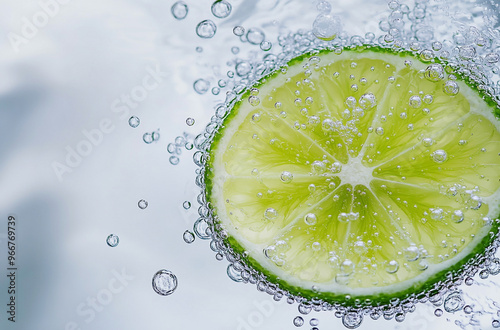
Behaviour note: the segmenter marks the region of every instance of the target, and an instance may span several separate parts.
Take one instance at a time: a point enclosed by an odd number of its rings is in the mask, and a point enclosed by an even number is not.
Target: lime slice
[[[437,62],[424,63],[409,53],[394,53],[380,48],[344,50],[341,54],[324,51],[315,56],[303,56],[291,61],[286,68],[262,80],[237,102],[213,138],[205,171],[206,193],[216,220],[227,233],[227,242],[270,281],[294,294],[336,302],[347,299],[377,303],[427,290],[453,272],[459,272],[465,263],[490,245],[497,230],[500,200],[500,125],[497,108],[491,99],[479,92],[471,81],[447,74],[443,65]]]

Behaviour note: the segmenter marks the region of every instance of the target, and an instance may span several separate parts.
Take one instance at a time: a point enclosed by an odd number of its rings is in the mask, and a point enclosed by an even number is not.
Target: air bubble
[[[362,315],[355,312],[348,312],[343,316],[342,321],[343,325],[347,328],[350,329],[354,329],[358,328],[361,324],[363,320],[363,316]]]
[[[342,27],[341,26],[341,21],[338,16],[334,16],[327,14],[319,14],[313,23],[313,34],[318,38],[326,41],[334,39],[341,31]]]
[[[398,271],[399,267],[399,263],[395,260],[390,260],[392,261],[389,261],[386,267],[386,272],[390,274],[396,273]]]
[[[211,11],[214,16],[218,18],[225,18],[229,16],[231,12],[232,8],[231,4],[228,2],[224,0],[218,0],[213,3],[211,7]]]
[[[353,262],[351,260],[347,259],[346,259],[341,263],[340,268],[340,270],[342,275],[349,275],[353,273],[354,271],[355,266]]]
[[[110,234],[107,238],[106,241],[107,245],[111,247],[116,247],[119,243],[119,238],[118,236],[114,234]]]
[[[438,221],[442,220],[444,216],[444,212],[443,209],[439,208],[434,208],[430,209],[430,215],[433,220]]]
[[[383,135],[384,133],[384,129],[382,127],[378,127],[375,129],[375,133],[378,135]]]
[[[303,326],[304,322],[303,318],[300,316],[298,316],[293,319],[293,324],[297,327],[299,327]]]
[[[426,138],[422,139],[422,142],[425,147],[429,147],[433,145],[434,141],[432,138]]]
[[[134,128],[138,127],[140,123],[140,119],[138,117],[134,116],[133,116],[131,117],[130,117],[128,122],[130,126],[130,127]]]
[[[438,308],[438,310],[437,308],[434,312],[435,316],[440,317],[443,315],[443,311],[442,310]]]
[[[312,168],[312,174],[315,175],[320,175],[326,172],[326,164],[322,161],[314,161],[311,166]]]
[[[459,210],[455,210],[452,215],[451,218],[453,222],[459,223],[463,221],[464,219],[464,215],[463,211]]]
[[[462,309],[464,305],[464,301],[460,293],[460,292],[455,291],[455,292],[450,293],[446,299],[444,301],[444,308],[447,312],[452,313],[456,312]]]
[[[375,95],[372,93],[366,93],[361,96],[359,100],[359,104],[362,109],[366,110],[374,108],[377,104],[377,101]]]
[[[243,280],[242,275],[241,277],[241,272],[236,269],[235,268],[233,264],[229,264],[227,268],[227,274],[229,278],[235,282],[242,282]]]
[[[256,106],[260,104],[260,98],[254,95],[251,95],[248,99],[249,104],[253,106]],[[261,115],[255,114],[252,116],[252,120],[257,121],[259,120],[255,120],[254,116],[257,115],[259,115],[258,116],[260,120],[260,116]]]
[[[184,242],[188,243],[189,244],[193,243],[195,240],[195,236],[191,231],[187,230],[183,233],[183,238]]]
[[[269,51],[272,47],[272,43],[268,41],[265,40],[260,43],[260,46],[261,50],[265,51]]]
[[[293,175],[292,173],[287,171],[283,171],[280,177],[281,181],[284,183],[290,183],[293,179]]]
[[[216,34],[217,28],[216,24],[213,21],[209,20],[204,20],[199,23],[196,27],[196,32],[199,37],[204,38],[206,39],[211,38]]]
[[[257,28],[250,28],[247,33],[246,36],[247,39],[249,43],[256,45],[259,45],[264,41],[265,37],[264,32],[261,30]]]
[[[420,253],[418,248],[415,246],[411,246],[404,250],[405,258],[409,261],[415,261],[420,257]]]
[[[309,323],[311,326],[318,326],[319,324],[319,320],[315,318],[312,318]]]
[[[191,203],[188,201],[184,201],[183,204],[183,208],[187,210],[191,208]]]
[[[138,207],[141,209],[146,209],[148,206],[148,202],[146,200],[142,199],[138,201]]]
[[[476,49],[472,46],[463,46],[459,48],[459,55],[462,59],[469,60],[475,57],[476,55]]]
[[[431,154],[431,156],[434,162],[438,163],[442,163],[446,161],[447,159],[447,153],[443,150],[440,149],[435,151]]]
[[[448,80],[443,86],[443,91],[448,95],[452,96],[457,95],[459,91],[459,87],[456,81],[450,80]]]
[[[204,79],[199,79],[195,81],[193,85],[194,90],[199,94],[203,94],[207,92],[208,91],[210,86],[210,82]]]
[[[169,162],[173,165],[178,165],[180,161],[179,157],[173,155],[169,157]]]
[[[233,34],[237,36],[243,36],[245,32],[245,29],[241,26],[235,26],[233,29]]]
[[[236,65],[235,70],[238,76],[243,77],[247,75],[251,72],[252,68],[252,66],[249,62],[245,61],[242,61]]]
[[[316,224],[317,222],[317,218],[315,214],[313,213],[309,213],[305,215],[304,220],[307,225],[311,226]]]
[[[188,5],[183,1],[177,1],[177,2],[173,4],[171,8],[171,12],[175,19],[180,20],[184,19],[187,15],[188,13]]]
[[[411,107],[416,109],[420,107],[422,103],[421,98],[419,96],[415,95],[413,96],[411,96],[409,100],[409,104]]]
[[[153,288],[156,293],[160,295],[165,296],[172,294],[176,289],[178,284],[176,276],[170,271],[164,269],[159,271],[153,276],[152,283]]]
[[[440,64],[430,64],[425,70],[425,71],[424,75],[427,80],[435,82],[442,80],[445,76],[445,72],[443,66]]]
[[[150,144],[154,141],[153,137],[151,133],[144,133],[143,136],[143,140],[146,144]]]
[[[265,219],[269,220],[273,220],[277,218],[278,214],[278,212],[273,208],[267,208],[264,213],[264,215]]]
[[[193,126],[195,122],[196,121],[192,118],[190,117],[186,119],[186,124],[189,126]]]

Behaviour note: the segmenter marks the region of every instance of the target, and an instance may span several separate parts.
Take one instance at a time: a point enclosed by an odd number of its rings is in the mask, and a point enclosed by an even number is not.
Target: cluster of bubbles
[[[316,54],[322,49],[329,49],[339,54],[346,48],[368,44],[391,48],[395,51],[409,49],[428,65],[423,75],[427,79],[434,82],[442,82],[444,92],[452,96],[459,92],[455,75],[448,73],[453,70],[467,76],[478,84],[480,89],[497,101],[500,88],[490,77],[498,72],[499,55],[494,51],[500,44],[478,28],[464,26],[454,35],[453,40],[435,41],[435,31],[429,23],[434,8],[426,1],[418,0],[413,8],[394,0],[388,2],[389,16],[379,22],[381,35],[370,32],[362,36],[350,36],[342,30],[341,19],[331,13],[331,5],[326,1],[318,1],[317,6],[319,13],[312,26],[312,31],[302,31],[279,36],[277,42],[280,47],[276,54],[268,51],[278,49],[266,37],[264,31],[255,27],[247,28],[235,26],[232,33],[242,42],[258,46],[263,51],[247,59],[235,58],[225,76],[217,78],[217,86],[212,89],[212,94],[218,95],[222,89],[226,89],[224,102],[216,106],[215,114],[203,132],[194,139],[195,152],[193,156],[197,169],[196,184],[203,190],[198,197],[198,218],[193,226],[193,231],[185,230],[183,238],[186,243],[192,243],[196,237],[203,240],[210,240],[210,247],[216,254],[216,260],[228,259],[227,274],[233,281],[255,284],[258,290],[269,294],[277,301],[284,299],[290,304],[297,303],[300,314],[306,315],[313,311],[333,311],[346,328],[353,329],[359,327],[365,317],[391,319],[402,322],[407,314],[414,311],[417,304],[429,302],[436,306],[434,314],[440,316],[462,310],[466,313],[472,313],[472,307],[466,303],[458,287],[462,282],[471,283],[473,275],[478,274],[482,278],[500,273],[500,262],[493,257],[498,245],[496,239],[483,255],[478,255],[460,270],[455,272],[446,280],[436,283],[429,291],[413,293],[404,299],[393,299],[390,304],[373,307],[371,301],[353,301],[348,308],[342,302],[334,304],[317,299],[308,299],[294,295],[280,288],[246,263],[246,252],[238,253],[226,242],[227,234],[220,226],[207,203],[204,180],[206,162],[211,141],[229,111],[258,80],[277,70],[286,70],[284,65],[293,58],[304,53]],[[213,38],[218,28],[212,20],[204,20],[197,25],[196,32],[200,38]],[[231,5],[226,1],[215,1],[212,6],[212,14],[218,18],[227,17],[231,12]],[[413,108],[429,111],[424,105],[432,103],[432,95],[419,96],[409,96],[408,104]],[[189,11],[186,4],[179,0],[172,8],[172,13],[176,19],[184,19]],[[364,95],[355,102],[365,112],[378,101],[372,95]],[[199,79],[192,85],[198,94],[206,94],[210,89],[210,80]],[[448,159],[447,151],[439,149],[430,154],[434,162],[443,163]],[[279,263],[279,245],[266,248],[266,255]],[[386,269],[388,273],[396,273],[400,266],[396,260],[387,262]],[[419,251],[409,247],[405,252],[407,259],[418,259]],[[176,158],[183,145],[175,142],[169,151]],[[283,172],[281,176],[283,183],[293,181],[293,173]],[[431,218],[439,219],[443,212],[437,208],[429,211]],[[296,327],[304,326],[304,316],[298,316],[292,321]],[[277,216],[277,210],[267,208],[266,215],[270,221]],[[312,212],[303,220],[307,224],[315,223],[315,216]],[[456,211],[451,217],[457,222],[463,221],[463,215]],[[342,127],[347,123],[321,123],[327,127]],[[434,143],[432,138],[423,138],[422,143],[427,147]],[[374,134],[384,135],[383,127],[373,127]],[[258,95],[250,95],[248,102],[259,102]],[[239,48],[235,46],[230,49],[235,56],[239,53]],[[480,206],[481,200],[474,200],[472,192],[470,200]],[[500,327],[500,321],[494,320],[491,326]],[[317,322],[312,319],[310,325],[316,328]],[[188,119],[185,123],[191,126],[195,122]],[[346,219],[355,215],[345,214]]]
[[[184,149],[189,151],[193,149],[194,147],[191,137],[186,131],[182,136],[177,136],[172,143],[167,144],[167,151],[170,155],[169,160],[170,164],[174,165],[178,165],[180,161],[179,157],[182,153],[183,148]],[[187,125],[194,124],[194,119],[188,118],[186,121]]]
[[[160,138],[159,130],[151,132],[152,133],[147,132],[143,134],[143,139],[144,143],[149,144],[154,143],[152,142],[157,142]]]

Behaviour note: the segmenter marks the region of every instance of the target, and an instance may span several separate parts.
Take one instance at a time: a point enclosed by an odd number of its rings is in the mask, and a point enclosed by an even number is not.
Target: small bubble
[[[456,81],[450,80],[448,80],[443,86],[443,91],[448,95],[452,96],[457,95],[459,91],[459,87]]]
[[[438,308],[438,310],[437,308],[434,312],[435,316],[440,317],[443,315],[443,311],[442,310]]]
[[[359,102],[360,107],[365,110],[374,108],[377,105],[377,101],[375,95],[372,93],[367,93],[365,94],[364,94],[360,97]]]
[[[183,239],[186,243],[190,244],[194,242],[195,240],[195,236],[191,231],[187,230],[183,233]]]
[[[242,282],[243,280],[241,273],[241,271],[239,271],[235,268],[233,264],[229,264],[231,265],[228,265],[227,270],[226,272],[229,278],[235,282]]]
[[[383,135],[384,133],[384,129],[382,127],[378,127],[375,129],[375,133],[378,135]]]
[[[309,213],[305,215],[304,220],[307,225],[311,226],[316,224],[317,222],[317,218],[315,214],[313,213]]]
[[[426,50],[421,51],[420,55],[420,59],[424,62],[428,62],[432,60],[434,56],[434,55],[433,51],[429,49],[424,49]]]
[[[341,21],[338,16],[334,16],[327,14],[319,14],[313,23],[313,34],[318,38],[326,41],[334,39],[342,30]]]
[[[273,208],[267,208],[264,213],[264,215],[265,219],[269,220],[273,220],[277,218],[278,214],[278,212]]]
[[[319,251],[321,248],[321,244],[318,242],[313,242],[311,248],[312,246],[312,250],[315,251]]]
[[[500,61],[500,56],[498,54],[494,53],[490,53],[485,56],[485,60],[489,65],[494,64]]]
[[[191,208],[191,203],[188,201],[184,201],[183,204],[183,208],[187,210]]]
[[[195,48],[196,52],[200,53],[203,52],[203,48],[199,46]]]
[[[423,102],[427,104],[432,104],[433,100],[433,96],[429,94],[425,95],[423,98]]]
[[[139,199],[138,206],[141,209],[146,209],[148,206],[148,202],[146,200],[142,199],[140,201]]]
[[[426,138],[422,139],[422,142],[424,146],[428,147],[432,146],[434,142],[432,138]]]
[[[436,221],[442,220],[444,216],[444,213],[443,209],[439,208],[431,208],[430,211],[431,211],[430,214],[431,218]]]
[[[448,296],[444,301],[444,308],[447,312],[452,313],[453,313],[462,309],[464,305],[464,301],[461,295],[458,291],[450,293]]]
[[[155,292],[160,295],[165,296],[172,294],[176,289],[178,284],[177,281],[177,277],[171,272],[167,270],[163,269],[158,271],[153,277],[152,281],[152,285]]]
[[[260,104],[260,98],[254,95],[252,95],[248,98],[248,102],[253,106],[256,106]],[[258,115],[256,114],[255,113],[252,117],[253,120],[256,121],[254,118],[255,115]],[[260,115],[259,116],[260,118]]]
[[[493,320],[492,323],[492,327],[495,328],[500,328],[500,321],[498,320]]]
[[[442,163],[446,161],[447,159],[447,153],[443,150],[440,149],[435,151],[431,154],[432,159],[437,163]]]
[[[292,173],[287,171],[283,171],[280,177],[281,181],[284,183],[290,183],[293,179],[293,175]]]
[[[261,30],[257,28],[250,28],[247,32],[246,37],[249,43],[256,45],[259,45],[264,41],[265,37],[264,32]]]
[[[133,116],[131,117],[130,117],[128,122],[130,126],[130,127],[134,128],[138,127],[140,123],[140,119],[138,117],[134,116]]]
[[[416,109],[420,107],[422,103],[421,98],[419,96],[415,95],[413,96],[411,96],[409,100],[409,104],[411,107]]]
[[[217,28],[216,24],[213,21],[209,20],[202,20],[196,27],[196,32],[199,37],[204,38],[206,39],[211,38],[216,34]]]
[[[248,62],[246,61],[242,61],[236,65],[235,70],[238,76],[243,77],[250,73],[252,69],[252,65]]]
[[[442,43],[438,41],[436,41],[432,43],[432,47],[434,51],[438,51],[442,49]]]
[[[427,80],[435,82],[442,80],[445,76],[444,67],[440,64],[430,64],[425,70],[425,71],[424,75]]]
[[[463,309],[466,314],[471,314],[473,310],[471,306],[467,305],[465,305]]]
[[[300,316],[296,316],[293,320],[293,324],[297,327],[301,327],[304,323],[304,321],[302,317]]]
[[[144,133],[143,137],[143,141],[147,144],[151,144],[154,140],[153,141],[153,137],[151,133]]]
[[[203,94],[207,92],[208,91],[210,86],[210,82],[204,79],[199,79],[195,81],[193,85],[194,90],[199,94]]]
[[[228,2],[224,0],[218,0],[213,3],[211,7],[211,11],[214,16],[218,18],[225,18],[230,15],[232,8],[231,4]]]
[[[318,11],[322,13],[327,14],[331,12],[331,4],[327,1],[319,1],[319,2],[316,7]]]
[[[174,3],[171,8],[171,12],[175,19],[180,20],[184,19],[187,16],[188,12],[188,5],[183,1],[178,1]]]
[[[160,135],[158,131],[155,131],[151,133],[151,137],[153,141],[158,141],[160,139]]]
[[[358,328],[361,324],[363,320],[363,316],[362,315],[355,312],[347,312],[343,317],[342,322],[345,327],[349,329],[354,329]]]
[[[173,165],[178,165],[180,161],[179,157],[172,155],[174,156],[170,156],[169,158],[169,162]]]
[[[463,221],[464,220],[464,216],[463,211],[459,210],[455,210],[452,215],[451,218],[453,222],[459,223]]]
[[[235,26],[233,29],[233,34],[237,36],[243,36],[245,32],[245,29],[241,26]]]
[[[265,51],[269,51],[272,47],[272,43],[268,41],[265,40],[260,43],[260,46],[261,50]]]
[[[417,260],[420,256],[420,252],[418,248],[415,246],[411,246],[404,250],[406,259],[409,261],[413,261]]]
[[[396,260],[393,260],[389,261],[386,267],[386,269],[387,273],[392,274],[397,272],[399,268],[399,264]]]
[[[189,126],[193,126],[195,122],[195,120],[193,118],[189,117],[186,119],[186,124]]]
[[[463,46],[459,48],[459,55],[462,59],[469,60],[475,57],[476,55],[476,49],[472,46]]]
[[[107,238],[106,241],[107,245],[111,247],[116,247],[119,243],[119,238],[118,236],[114,234],[110,234]]]

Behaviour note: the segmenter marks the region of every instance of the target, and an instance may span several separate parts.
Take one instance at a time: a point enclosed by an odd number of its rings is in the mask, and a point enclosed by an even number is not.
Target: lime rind
[[[499,229],[498,221],[494,221],[488,230],[489,234],[485,235],[478,244],[455,264],[442,271],[435,274],[421,282],[417,282],[411,287],[405,290],[390,294],[380,293],[376,295],[360,295],[352,296],[346,299],[346,294],[336,294],[332,292],[314,291],[291,285],[263,267],[258,261],[246,254],[244,249],[236,239],[219,234],[223,231],[217,218],[216,209],[209,203],[212,199],[211,193],[214,179],[213,174],[210,170],[213,165],[213,159],[208,156],[201,175],[205,184],[204,194],[211,212],[210,221],[213,228],[214,235],[219,237],[224,243],[229,254],[247,266],[248,269],[254,270],[254,276],[269,283],[276,283],[280,289],[282,293],[304,298],[309,301],[321,300],[333,304],[339,304],[352,307],[369,306],[380,306],[390,304],[396,300],[400,302],[420,296],[424,293],[434,291],[441,291],[445,288],[452,285],[468,276],[474,275],[475,270],[473,266],[485,261],[485,255],[490,255],[494,252]],[[219,140],[224,133],[225,128],[224,123],[230,121],[238,112],[241,102],[249,96],[249,90],[234,102],[228,106],[232,110],[223,117],[223,122],[207,141],[205,151],[209,156],[212,152],[212,146],[217,145]],[[456,75],[460,81],[464,82],[484,100],[494,110],[493,114],[496,118],[500,118],[500,108],[497,100],[486,91],[479,87],[480,83],[472,78],[463,75],[459,70]],[[361,52],[367,49],[377,52],[394,54],[393,50],[373,46],[371,47],[358,47],[348,52]],[[261,79],[253,87],[259,87],[280,72],[276,71]],[[304,54],[288,62],[289,67],[301,61],[311,54]],[[406,51],[396,53],[403,57],[416,54]],[[320,55],[330,50],[323,50],[313,55]],[[447,64],[435,58],[436,62]]]

